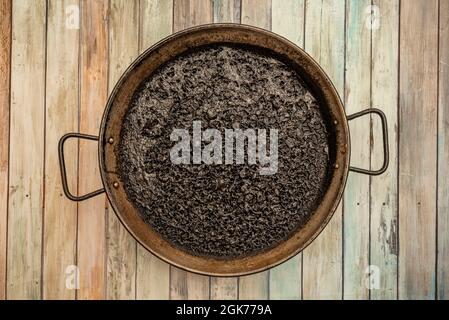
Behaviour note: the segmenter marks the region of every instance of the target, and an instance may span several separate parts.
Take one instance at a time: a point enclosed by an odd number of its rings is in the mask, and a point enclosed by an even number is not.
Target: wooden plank
[[[344,80],[345,14],[345,0],[323,1],[306,0],[305,50],[317,60],[327,73],[333,82],[341,96],[343,98]],[[303,299],[342,299],[342,213],[340,204],[332,219],[323,231],[311,245],[303,251]]]
[[[437,109],[438,97],[437,93],[438,53],[438,1],[420,0],[413,1],[401,1],[400,36],[400,89],[399,96],[400,102],[399,143],[399,188],[400,192],[399,203],[399,282],[398,287],[400,299],[434,299],[435,293],[436,207],[435,203],[436,195],[436,159]]]
[[[398,245],[397,210],[397,204],[398,190],[397,185],[398,157],[397,153],[398,145],[397,119],[398,107],[398,47],[399,25],[399,0],[374,0],[374,12],[375,16],[372,32],[372,71],[371,105],[384,111],[388,120],[389,145],[390,159],[389,168],[385,174],[371,178],[371,220],[370,265],[374,266],[372,277],[378,277],[378,287],[375,285],[370,292],[371,299],[397,299],[397,267]],[[373,137],[371,157],[371,168],[379,168],[383,160],[381,134],[381,127],[379,121],[373,121]],[[379,24],[376,30],[376,21],[379,17]]]
[[[43,272],[43,299],[75,299],[75,289],[66,287],[66,268],[76,263],[77,204],[65,197],[63,193],[59,169],[59,162],[56,147],[60,138],[67,132],[76,132],[78,128],[79,101],[78,97],[79,83],[78,79],[79,45],[79,31],[75,25],[69,25],[67,13],[73,14],[75,19],[76,11],[79,6],[79,0],[48,0],[47,42],[46,117],[45,188]],[[66,167],[70,177],[69,182],[69,188],[73,191],[77,191],[77,161],[78,155],[77,144],[72,141],[65,146]],[[67,10],[76,10],[71,13]]]
[[[107,298],[115,300],[122,299],[134,299],[136,295],[136,242],[132,236],[125,228],[115,214],[110,204],[107,213],[108,218],[107,225]],[[137,56],[139,52],[139,3],[135,1],[123,0],[110,0],[109,7],[109,80],[108,88],[110,93],[122,74]]]
[[[262,300],[269,299],[269,271],[263,272],[247,276],[239,277],[239,300]]]
[[[233,300],[238,298],[238,277],[211,277],[210,282],[210,289],[211,299],[217,300]],[[216,23],[227,22],[240,23],[241,9],[241,4],[239,0],[214,0],[214,22]]]
[[[438,116],[439,120],[438,125],[438,248],[437,277],[438,281],[437,286],[437,295],[438,299],[449,299],[449,185],[448,181],[449,173],[449,0],[440,0],[439,51],[439,103]]]
[[[305,0],[272,0],[272,31],[285,37],[302,48],[304,44],[304,18]]]
[[[44,160],[45,76],[45,57],[46,1],[37,1],[31,2],[23,1],[14,3],[13,10],[11,80],[11,97],[10,158],[9,198],[8,221],[7,294],[8,299],[41,299],[41,274],[42,224]]]
[[[108,74],[108,0],[83,0],[81,4],[81,53],[80,132],[98,136],[102,114],[107,100]],[[77,295],[77,299],[104,299],[106,295],[106,219],[105,208],[106,200],[104,194],[79,203],[78,220],[78,264],[80,276],[80,288]],[[79,193],[84,194],[92,191],[102,186],[98,164],[98,147],[96,143],[89,141],[80,141],[79,158]]]
[[[156,42],[171,34],[173,29],[173,0],[140,0],[140,46],[139,50],[142,52]]]
[[[225,22],[240,23],[241,21],[241,0],[214,0],[214,22],[217,23]]]
[[[210,277],[194,274],[172,266],[170,269],[170,299],[210,299]],[[174,0],[173,5],[173,27],[174,31],[178,31],[197,25],[213,22],[213,3],[209,0],[204,1],[200,0]]]
[[[299,254],[294,257],[280,265],[270,270],[269,285],[269,295],[270,299],[275,300],[285,299],[294,300],[301,299],[302,287],[302,254]]]
[[[206,300],[210,298],[210,284],[209,277],[185,271],[171,265],[170,282],[170,300]]]
[[[271,29],[271,0],[242,0],[241,9],[241,23],[251,25],[269,30]]]
[[[238,299],[238,289],[239,287],[238,278],[234,277],[211,277],[210,290],[210,295],[212,300],[234,300]]]
[[[212,23],[213,21],[213,5],[212,0],[174,0],[173,24],[173,28],[175,32],[197,25]]]
[[[271,0],[263,0],[259,1],[255,0],[242,0],[241,11],[242,23],[256,26],[270,30],[271,28]],[[269,276],[270,270],[256,274],[242,277],[239,278],[239,299],[269,299]]]
[[[150,253],[138,243],[137,246],[137,262],[136,299],[169,299],[169,290],[170,268],[168,264],[162,261]],[[140,46],[139,51],[142,52],[155,43],[171,33],[173,26],[173,2],[165,0],[141,0],[140,3]],[[150,20],[145,17],[152,17]]]
[[[11,17],[12,3],[8,0],[0,0],[0,47],[3,48],[0,52],[0,300],[6,299],[6,271],[7,239],[7,223],[8,201],[9,151],[9,123],[10,101],[10,76],[11,54]]]
[[[303,47],[304,43],[304,0],[272,0],[272,31],[277,33],[285,37],[297,45]],[[269,285],[270,291],[269,295],[271,299],[301,299],[302,283],[301,279],[302,275],[302,253],[299,253],[298,255],[279,266],[270,270],[270,281]]]
[[[369,185],[370,179],[368,175],[351,172],[348,177],[344,198],[343,224],[344,228],[343,240],[344,299],[366,299],[370,296],[365,282],[365,271],[369,265],[369,246],[370,214],[369,210],[370,204]],[[367,18],[369,24],[370,14],[365,12],[371,4],[371,0],[349,0],[346,4],[346,60],[345,107],[348,115],[370,107],[371,63],[371,27],[367,27]],[[370,117],[366,116],[350,122],[351,142],[351,165],[363,168],[370,168]]]

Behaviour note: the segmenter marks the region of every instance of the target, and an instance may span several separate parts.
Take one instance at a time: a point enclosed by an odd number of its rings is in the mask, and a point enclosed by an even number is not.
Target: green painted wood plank
[[[337,89],[341,97],[343,96],[344,82],[345,14],[345,0],[328,0],[322,1],[306,0],[305,49],[324,69],[330,77]],[[316,240],[303,251],[303,299],[342,299],[342,213],[340,204],[332,219]]]
[[[211,277],[210,282],[210,287],[211,299],[238,299],[238,277]],[[241,4],[240,0],[214,0],[214,23],[229,22],[240,23],[241,19]]]
[[[304,0],[272,0],[272,31],[277,33],[285,37],[297,45],[303,47],[304,43],[304,12],[305,4]],[[281,265],[270,270],[269,286],[270,290],[269,295],[271,299],[301,299],[302,285],[301,281],[302,275],[302,253],[299,254]]]
[[[242,0],[241,9],[241,16],[242,23],[252,25],[270,30],[271,28],[271,0]],[[269,271],[267,271],[239,278],[239,299],[269,299]]]
[[[397,184],[398,164],[398,121],[397,117],[398,111],[398,47],[399,25],[399,0],[374,0],[374,22],[372,32],[372,85],[371,94],[372,100],[371,105],[384,111],[388,120],[390,163],[387,172],[371,179],[371,224],[370,263],[373,267],[372,272],[373,286],[370,291],[371,299],[397,299],[397,269],[398,243],[397,208],[398,188]],[[373,142],[371,156],[371,168],[380,168],[383,160],[381,134],[381,127],[379,121],[373,121]],[[376,22],[377,17],[379,23],[376,29]],[[374,116],[373,120],[377,120]]]
[[[370,205],[369,188],[370,179],[368,175],[350,172],[348,178],[344,195],[344,210],[343,214],[344,224],[343,258],[344,264],[344,299],[367,299],[369,294],[365,281],[365,272],[369,264],[369,236],[370,224],[369,209]],[[346,4],[346,71],[345,94],[345,107],[348,115],[370,107],[371,63],[371,30],[367,25],[367,19],[370,19],[370,11],[366,12],[370,8],[371,0],[349,0]],[[350,122],[351,144],[351,165],[368,169],[370,165],[370,117],[366,116]]]

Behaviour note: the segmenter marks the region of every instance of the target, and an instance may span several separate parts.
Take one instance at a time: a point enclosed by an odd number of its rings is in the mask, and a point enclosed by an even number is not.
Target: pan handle
[[[78,133],[68,133],[61,137],[58,145],[59,157],[60,168],[63,190],[68,199],[74,201],[82,201],[98,195],[106,191],[103,188],[81,196],[75,196],[69,191],[67,178],[64,155],[64,143],[70,138],[86,139],[89,140],[98,141],[98,137],[90,135]]]
[[[354,167],[350,167],[349,170],[360,173],[370,175],[379,175],[385,172],[388,166],[389,162],[389,150],[388,137],[387,120],[385,114],[381,110],[374,108],[371,108],[355,113],[346,117],[348,121],[352,120],[364,115],[372,113],[376,114],[380,117],[382,126],[383,140],[383,149],[384,159],[383,164],[381,168],[377,170],[370,170]]]

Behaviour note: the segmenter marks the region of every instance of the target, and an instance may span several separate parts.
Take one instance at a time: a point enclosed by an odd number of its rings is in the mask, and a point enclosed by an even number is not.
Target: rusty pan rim
[[[147,250],[162,260],[181,269],[203,275],[231,277],[247,275],[267,270],[280,264],[290,259],[302,251],[315,240],[327,225],[333,216],[341,200],[346,184],[349,171],[350,149],[350,132],[343,104],[335,87],[330,79],[318,63],[302,49],[287,39],[270,31],[248,25],[228,23],[195,26],[173,34],[157,42],[142,53],[126,70],[117,82],[108,99],[103,115],[100,127],[98,149],[98,158],[101,178],[109,201],[116,215],[129,233]],[[118,180],[118,174],[115,169],[115,159],[111,159],[115,143],[120,138],[114,134],[113,140],[114,144],[110,145],[109,134],[112,126],[116,126],[113,109],[117,101],[117,96],[136,69],[153,55],[160,55],[163,47],[177,41],[203,34],[207,38],[205,33],[217,33],[224,32],[250,34],[263,38],[270,39],[278,45],[282,45],[302,59],[302,65],[312,70],[319,81],[317,89],[324,91],[323,95],[326,102],[333,102],[325,105],[330,108],[335,119],[335,124],[337,138],[336,149],[336,159],[330,185],[319,207],[312,215],[311,221],[315,219],[313,230],[308,230],[307,237],[299,230],[287,240],[277,246],[262,253],[247,257],[228,260],[222,260],[206,257],[193,256],[172,246],[150,229],[137,214],[136,210],[129,201],[125,200],[126,194],[120,183],[114,182]],[[321,213],[318,220],[317,214],[326,200],[327,211]]]

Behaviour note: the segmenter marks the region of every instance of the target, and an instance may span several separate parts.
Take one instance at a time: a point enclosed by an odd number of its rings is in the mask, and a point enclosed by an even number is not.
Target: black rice
[[[307,221],[319,203],[327,187],[330,169],[329,132],[326,119],[316,99],[296,71],[277,57],[251,47],[217,45],[194,50],[173,59],[161,67],[140,85],[135,93],[124,120],[120,144],[117,149],[120,175],[128,197],[140,212],[141,218],[170,243],[194,255],[211,256],[224,259],[251,255],[273,247],[286,239]],[[202,129],[213,128],[222,131],[232,128],[249,129],[277,129],[279,133],[279,153],[277,174],[261,176],[258,164],[172,164],[169,153],[175,143],[169,139],[174,128],[184,128],[192,132],[192,121],[201,121]]]

